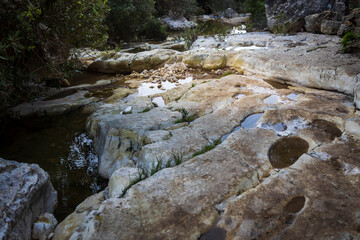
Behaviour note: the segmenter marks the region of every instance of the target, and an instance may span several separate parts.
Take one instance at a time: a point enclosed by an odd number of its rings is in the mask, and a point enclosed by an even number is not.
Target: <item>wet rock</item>
[[[99,208],[101,203],[105,200],[104,191],[99,193],[91,196],[84,200],[82,203],[77,206],[75,211],[64,219],[56,228],[54,233],[53,240],[60,240],[69,239],[74,232],[82,223],[90,212]]]
[[[0,239],[31,239],[31,232],[33,223],[37,220],[40,215],[44,213],[49,213],[53,212],[57,203],[57,194],[52,185],[48,174],[37,165],[33,164],[18,163],[14,161],[8,161],[0,158],[0,188],[1,192],[0,203],[1,216],[0,221]]]
[[[137,168],[129,168],[125,167],[119,169],[112,173],[111,177],[110,177],[108,186],[109,188],[109,198],[111,198],[122,197],[126,190],[126,189],[131,187],[134,183],[140,180],[141,180],[141,170]]]
[[[114,171],[120,167],[134,167],[133,157],[133,153],[139,150],[143,141],[143,136],[146,131],[153,130],[159,130],[164,129],[173,124],[176,119],[182,115],[178,112],[173,112],[164,108],[155,108],[147,112],[141,112],[141,109],[152,106],[151,98],[138,98],[146,101],[135,103],[137,102],[127,103],[133,107],[132,114],[123,115],[121,108],[125,109],[129,107],[125,104],[121,103],[105,106],[89,117],[87,125],[90,133],[94,138],[94,145],[99,157],[99,174],[108,179]],[[116,113],[116,108],[120,111]]]
[[[82,106],[84,106],[96,101],[98,99],[94,97],[86,97],[87,91],[78,91],[73,94],[57,99],[45,101],[45,100],[41,101],[37,101],[29,103],[24,103],[17,106],[12,109],[14,113],[21,117],[34,116],[50,116],[62,114],[79,108]]]
[[[211,205],[227,197],[236,195],[258,184],[258,174],[253,168],[263,169],[259,173],[261,175],[269,171],[270,165],[267,159],[267,146],[276,136],[270,132],[265,132],[261,130],[247,132],[246,137],[239,133],[228,139],[227,144],[220,146],[209,152],[199,156],[177,167],[165,169],[131,187],[123,199],[110,199],[103,203],[99,210],[93,213],[78,231],[73,234],[71,239],[88,239],[99,238],[103,239],[114,238],[122,239],[131,238],[165,239],[169,238],[190,239],[196,239],[209,230],[218,216],[217,212]],[[259,139],[259,135],[263,136],[258,144],[247,144],[254,139]],[[249,157],[256,153],[260,160],[256,161]],[[120,226],[127,231],[118,231]],[[246,152],[242,151],[246,145]],[[123,206],[118,209],[114,206]],[[223,156],[227,156],[225,161]]]
[[[47,213],[40,215],[39,219],[34,223],[32,233],[32,239],[36,239],[43,240],[51,239],[55,228],[58,223],[56,219],[53,214]]]

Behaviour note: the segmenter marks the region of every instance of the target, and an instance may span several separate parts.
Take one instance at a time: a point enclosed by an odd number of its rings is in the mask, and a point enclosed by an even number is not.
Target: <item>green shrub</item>
[[[291,33],[292,29],[292,21],[287,20],[283,11],[281,14],[275,17],[275,19],[277,23],[273,26],[272,31],[274,34],[279,35],[287,35],[285,34]]]
[[[348,53],[358,51],[360,48],[360,46],[358,45],[356,46],[352,44],[356,41],[360,41],[357,39],[360,39],[360,34],[357,34],[353,32],[348,32],[343,36],[341,41],[340,43],[342,47],[342,52],[344,53]]]
[[[69,50],[74,47],[92,47],[99,46],[105,43],[107,39],[106,26],[103,24],[108,8],[105,0],[89,0],[85,2],[80,0],[55,0],[51,1],[41,0],[26,1],[16,0],[10,1],[2,1],[0,4],[0,16],[2,28],[0,32],[0,100],[2,103],[0,107],[1,115],[13,106],[34,96],[41,87],[40,84],[43,79],[48,78],[56,78],[60,79],[65,76],[64,71],[70,72],[71,66],[67,61]]]
[[[155,10],[155,0],[109,0],[110,11],[109,15],[106,20],[109,30],[110,39],[115,42],[119,42],[121,40],[128,41],[137,40],[141,33],[144,29],[146,25],[151,19],[152,15]]]
[[[251,28],[258,29],[264,29],[267,25],[267,21],[265,9],[265,1],[257,0],[246,0],[239,4],[239,8],[241,9],[241,12],[251,13],[249,26],[247,27],[251,26]]]
[[[162,16],[167,15],[171,17],[177,18],[178,17],[184,17],[182,16],[188,17],[194,15],[197,11],[197,1],[195,0],[156,0],[155,9],[156,7],[157,14],[158,16]]]
[[[142,38],[149,40],[157,40],[161,41],[166,39],[168,35],[166,28],[159,19],[152,17],[146,24],[144,27],[144,28],[140,34]]]
[[[205,28],[203,24],[199,24],[195,27],[191,28],[189,28],[185,30],[181,33],[181,38],[183,38],[185,42],[187,48],[191,48],[190,47],[197,39],[205,30]]]

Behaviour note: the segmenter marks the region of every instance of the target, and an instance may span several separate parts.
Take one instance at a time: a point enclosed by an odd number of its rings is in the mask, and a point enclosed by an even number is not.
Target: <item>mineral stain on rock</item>
[[[292,199],[291,200],[286,206],[285,208],[285,212],[294,214],[299,212],[303,209],[306,200],[304,196],[300,196]]]
[[[293,136],[289,137],[285,137],[280,139],[273,144],[269,150],[268,155],[269,159],[271,163],[274,168],[285,168],[290,166],[296,162],[298,158],[300,158],[302,154],[306,153],[308,151],[309,145],[306,141],[298,137]]]

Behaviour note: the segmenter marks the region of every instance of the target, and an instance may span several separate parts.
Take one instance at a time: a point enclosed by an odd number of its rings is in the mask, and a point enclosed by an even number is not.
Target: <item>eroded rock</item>
[[[33,164],[18,163],[14,161],[10,161],[0,158],[0,187],[1,191],[0,206],[1,213],[0,224],[0,239],[31,239],[31,232],[33,223],[37,220],[40,215],[44,213],[49,213],[53,212],[57,203],[57,194],[52,185],[48,174],[37,165]]]

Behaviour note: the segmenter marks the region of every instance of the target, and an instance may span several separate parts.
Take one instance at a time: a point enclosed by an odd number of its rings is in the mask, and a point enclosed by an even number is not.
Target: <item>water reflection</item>
[[[71,113],[51,118],[37,118],[8,121],[0,135],[0,156],[6,159],[29,163],[35,163],[49,173],[52,183],[58,194],[58,205],[55,211],[56,218],[60,221],[75,210],[76,206],[80,203],[87,197],[105,188],[108,182],[97,175],[97,164],[98,160],[94,150],[92,141],[85,132],[85,122],[88,116],[76,111]]]

